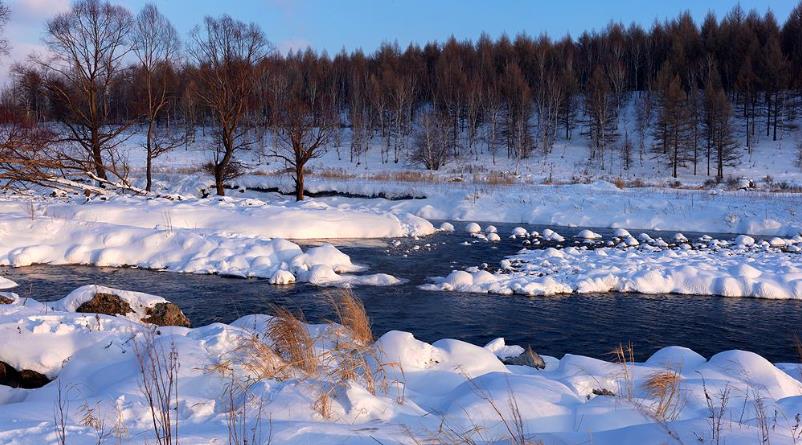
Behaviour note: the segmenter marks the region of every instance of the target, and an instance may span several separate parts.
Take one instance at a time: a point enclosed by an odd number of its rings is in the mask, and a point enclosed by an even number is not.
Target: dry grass
[[[622,381],[619,390],[616,394],[623,395],[628,400],[633,400],[633,382],[634,378],[632,372],[632,365],[634,362],[634,348],[631,342],[626,345],[620,344],[610,353],[618,364],[621,365],[621,373],[620,378]]]
[[[324,168],[315,172],[315,176],[330,179],[353,179],[358,176],[342,168]]]
[[[372,180],[381,181],[413,182],[417,182],[436,183],[440,182],[437,176],[432,173],[421,172],[417,171],[397,171],[393,172],[380,172],[369,176],[368,178]]]
[[[615,186],[619,189],[624,189],[626,186],[626,184],[623,178],[619,177],[616,177],[613,182]]]
[[[251,375],[258,380],[271,379],[282,379],[288,377],[287,372],[288,368],[287,364],[276,351],[262,341],[256,334],[248,338],[243,340],[238,349],[244,353],[243,366]]]
[[[332,412],[332,404],[331,400],[330,391],[322,391],[317,399],[314,404],[314,410],[324,419],[330,419]]]
[[[678,371],[672,370],[654,372],[644,383],[644,387],[650,397],[656,400],[653,410],[653,415],[660,421],[667,421],[675,420],[679,413],[681,408],[680,395],[680,387],[681,377]]]
[[[314,342],[304,322],[284,308],[274,307],[274,316],[268,324],[266,335],[272,340],[275,350],[284,361],[310,375],[317,375],[318,371],[319,361],[314,348]]]
[[[505,172],[500,172],[494,170],[483,176],[474,175],[474,183],[481,183],[491,185],[512,185],[518,182],[518,180],[515,175]]]
[[[338,318],[340,324],[348,330],[350,335],[353,340],[363,346],[368,345],[374,341],[374,336],[371,327],[370,322],[363,304],[350,289],[344,289],[336,296],[330,296],[330,302]]]

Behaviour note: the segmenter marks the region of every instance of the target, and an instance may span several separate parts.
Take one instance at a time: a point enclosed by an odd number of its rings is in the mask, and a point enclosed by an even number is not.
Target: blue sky
[[[334,54],[344,47],[349,50],[360,48],[371,51],[385,41],[397,41],[402,47],[411,42],[443,41],[453,34],[460,39],[467,38],[476,39],[483,30],[495,38],[505,32],[512,35],[522,31],[535,35],[545,32],[556,38],[569,33],[575,37],[585,30],[602,28],[611,21],[638,22],[648,26],[656,19],[675,17],[681,11],[688,10],[700,21],[709,9],[722,16],[737,3],[733,0],[657,0],[647,1],[625,0],[551,0],[547,1],[535,0],[480,1],[476,0],[251,0],[154,0],[160,10],[170,18],[183,37],[206,16],[226,13],[241,20],[257,22],[277,48],[284,51],[308,46]],[[5,67],[15,60],[21,60],[30,52],[41,48],[40,41],[46,20],[69,6],[69,0],[8,0],[13,15],[5,33],[12,46],[11,54],[0,63],[0,79],[6,78]],[[770,8],[782,23],[796,4],[797,0],[740,0],[743,9],[755,8],[762,13]],[[136,12],[146,0],[112,0]]]

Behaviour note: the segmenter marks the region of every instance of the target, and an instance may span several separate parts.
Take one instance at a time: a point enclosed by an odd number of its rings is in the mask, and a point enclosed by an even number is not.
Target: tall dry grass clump
[[[644,383],[644,388],[651,398],[655,399],[656,403],[653,407],[653,413],[656,418],[661,421],[667,421],[675,420],[681,410],[680,389],[681,375],[675,370],[657,371],[650,375]]]
[[[344,289],[336,296],[331,296],[330,301],[341,325],[347,329],[352,339],[362,346],[370,345],[374,340],[374,337],[368,316],[364,306],[360,299],[356,297],[351,289]]]
[[[273,343],[274,350],[290,365],[297,368],[310,375],[316,375],[318,371],[319,361],[314,348],[314,342],[303,320],[286,309],[279,307],[274,307],[274,316],[267,325],[266,335]]]

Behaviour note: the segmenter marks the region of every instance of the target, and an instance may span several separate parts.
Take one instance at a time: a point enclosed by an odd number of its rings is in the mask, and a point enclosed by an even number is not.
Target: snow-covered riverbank
[[[299,281],[325,285],[369,284],[384,285],[396,284],[400,280],[388,274],[354,275],[350,273],[363,271],[363,267],[352,264],[350,258],[331,245],[309,248],[306,252],[285,238],[376,238],[429,235],[435,230],[428,221],[410,214],[380,213],[365,209],[336,209],[321,203],[310,202],[294,205],[270,205],[258,200],[225,198],[199,199],[190,197],[150,199],[118,196],[92,200],[12,195],[0,200],[0,264],[17,267],[35,264],[79,264],[116,267],[129,266],[176,272],[211,274],[266,278],[279,285]]]
[[[303,326],[315,343],[306,365],[286,362],[281,341],[268,327],[274,319],[264,315],[248,315],[228,325],[218,324],[196,328],[160,327],[157,331],[136,319],[70,312],[78,301],[41,304],[4,293],[9,304],[0,304],[0,339],[0,360],[17,369],[34,371],[55,380],[40,389],[19,389],[0,385],[0,443],[12,445],[57,444],[59,393],[62,401],[64,425],[69,444],[96,443],[100,428],[113,443],[136,444],[155,441],[151,412],[142,383],[142,360],[146,372],[157,357],[166,364],[172,351],[176,357],[177,397],[169,404],[181,444],[227,443],[231,425],[257,437],[257,443],[408,443],[505,443],[525,437],[528,443],[563,444],[593,443],[598,444],[703,443],[755,444],[765,439],[774,444],[793,444],[798,438],[802,398],[799,365],[774,365],[752,352],[730,351],[705,358],[686,348],[672,347],[660,350],[643,363],[599,360],[581,356],[543,357],[545,369],[521,365],[505,365],[500,359],[516,356],[524,350],[497,340],[484,347],[448,339],[429,344],[416,340],[412,333],[390,331],[375,342],[359,343],[354,332],[334,324]],[[104,289],[147,303],[159,298]],[[539,361],[523,357],[517,363],[536,365]]]
[[[317,202],[347,208],[353,205],[379,212],[410,213],[429,219],[460,221],[480,221],[579,227],[597,227],[713,233],[729,233],[775,236],[793,236],[802,232],[802,193],[772,193],[751,191],[695,190],[645,187],[620,189],[611,183],[602,181],[586,184],[545,185],[541,184],[515,184],[509,185],[375,181],[355,179],[344,180],[310,177],[307,182],[309,191],[329,191],[357,195],[414,196],[420,198],[391,201],[383,199],[315,198]],[[238,181],[247,187],[275,187],[291,191],[285,177],[248,176]],[[191,180],[178,187],[185,192],[191,192],[198,187]]]

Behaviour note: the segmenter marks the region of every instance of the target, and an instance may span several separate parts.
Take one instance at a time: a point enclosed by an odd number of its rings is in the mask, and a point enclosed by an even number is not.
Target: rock
[[[48,377],[38,372],[31,370],[25,370],[19,371],[7,363],[0,361],[0,385],[8,386],[13,388],[32,389],[41,388],[51,381]]]
[[[92,299],[80,305],[75,311],[79,313],[92,313],[110,315],[125,315],[134,312],[130,305],[119,296],[107,293],[96,293]]]
[[[515,357],[511,357],[503,360],[503,363],[508,365],[529,366],[538,369],[545,369],[546,365],[545,362],[540,355],[535,352],[529,345],[525,352]]]
[[[172,326],[191,327],[190,321],[175,303],[165,302],[167,303],[157,303],[153,308],[147,308],[146,313],[147,317],[142,319],[141,321],[161,326]]]
[[[33,389],[40,388],[48,384],[51,380],[46,376],[38,372],[31,370],[23,370],[19,372],[20,379],[20,383],[19,387],[25,389]]]
[[[592,391],[592,394],[598,396],[604,396],[615,397],[615,393],[605,388],[597,389],[594,388]]]
[[[7,304],[5,305],[11,304],[15,301],[9,297],[2,295],[0,295],[0,304]]]

